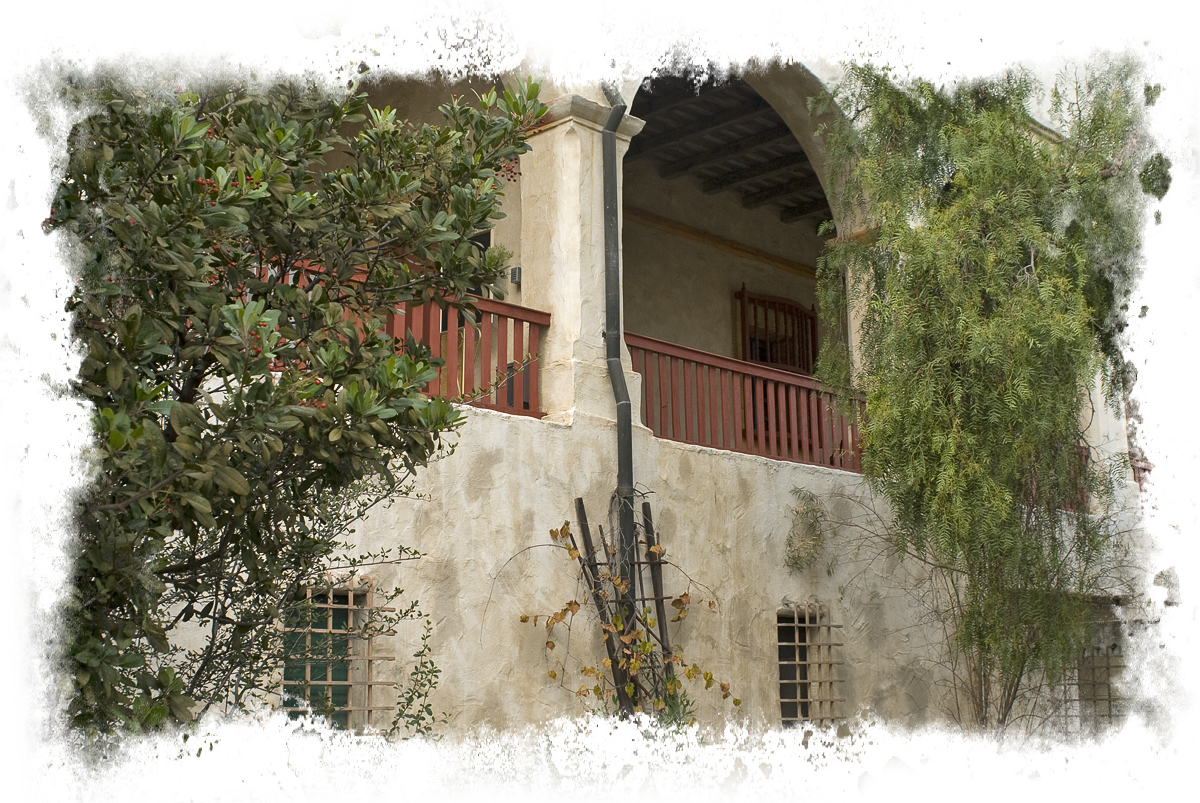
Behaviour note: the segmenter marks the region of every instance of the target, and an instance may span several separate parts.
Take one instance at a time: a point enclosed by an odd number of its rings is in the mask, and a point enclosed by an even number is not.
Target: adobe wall
[[[433,619],[435,659],[443,680],[432,701],[435,710],[450,713],[453,729],[477,726],[512,727],[594,708],[594,700],[574,697],[579,684],[594,682],[580,676],[575,658],[596,665],[602,658],[597,621],[578,582],[578,568],[547,534],[574,517],[573,498],[583,496],[593,525],[608,527],[607,509],[615,478],[615,430],[611,421],[580,415],[569,425],[471,409],[455,454],[423,470],[416,487],[427,499],[399,501],[358,526],[359,549],[368,551],[403,543],[427,554],[420,560],[369,572],[381,587],[402,586]],[[785,601],[826,603],[845,641],[838,676],[846,715],[870,708],[899,723],[918,724],[935,715],[936,635],[917,625],[919,612],[905,587],[908,567],[875,555],[876,547],[846,534],[831,536],[810,568],[798,574],[784,565],[785,541],[793,524],[791,488],[805,488],[819,495],[859,489],[857,475],[659,440],[639,426],[635,434],[635,478],[649,496],[667,557],[678,569],[664,572],[667,593],[689,592],[697,603],[685,621],[672,626],[671,639],[688,657],[730,684],[742,701],[741,715],[756,723],[779,723],[776,612]],[[552,614],[573,598],[583,604],[569,639],[563,625],[556,626],[550,651],[544,626],[520,623],[520,615]],[[734,715],[732,706],[699,682],[688,687],[702,721],[716,724]],[[402,658],[386,668],[397,681],[405,677],[420,630],[415,624],[390,647],[382,642],[376,649]]]

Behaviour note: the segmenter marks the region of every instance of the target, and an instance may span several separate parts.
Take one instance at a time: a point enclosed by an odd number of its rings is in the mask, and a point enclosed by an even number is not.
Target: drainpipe
[[[636,538],[633,504],[634,490],[632,456],[632,406],[620,358],[621,322],[621,285],[618,229],[616,131],[628,107],[615,87],[605,83],[603,90],[612,108],[602,134],[606,317],[605,328],[606,359],[615,400],[617,416],[617,490],[620,534],[618,544],[619,573],[622,578],[632,581],[634,561],[636,557]]]

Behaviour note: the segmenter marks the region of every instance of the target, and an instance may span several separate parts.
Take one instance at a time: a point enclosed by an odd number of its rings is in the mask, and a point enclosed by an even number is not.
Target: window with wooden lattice
[[[739,359],[808,375],[814,372],[817,354],[817,329],[815,312],[789,299],[747,292],[744,287],[733,295],[738,316],[739,344]]]
[[[1125,715],[1125,702],[1119,688],[1125,664],[1123,652],[1121,627],[1118,622],[1110,621],[1098,625],[1095,639],[1077,661],[1073,675],[1067,676],[1063,703],[1064,725],[1069,733],[1094,734],[1121,723]]]
[[[293,718],[309,714],[324,717],[333,727],[358,730],[369,727],[383,727],[391,724],[385,717],[395,711],[395,701],[384,692],[396,684],[377,679],[377,663],[395,658],[373,654],[373,639],[377,624],[372,618],[395,609],[375,606],[375,593],[368,585],[355,588],[308,588],[285,618],[283,631],[284,663],[281,696],[283,709]]]
[[[778,649],[780,710],[783,727],[792,727],[802,722],[811,722],[822,725],[832,723],[842,718],[841,704],[845,699],[838,696],[835,685],[841,681],[835,677],[835,667],[843,662],[837,658],[842,644],[833,634],[841,625],[831,624],[828,607],[814,603],[788,605],[777,612],[777,643]]]

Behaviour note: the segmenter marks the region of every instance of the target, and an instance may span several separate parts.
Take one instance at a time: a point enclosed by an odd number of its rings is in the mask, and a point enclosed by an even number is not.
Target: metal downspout
[[[620,343],[623,330],[620,317],[621,302],[620,249],[618,226],[616,131],[628,107],[615,87],[605,84],[603,89],[612,109],[602,132],[603,190],[606,315],[605,328],[606,361],[616,404],[617,426],[617,494],[619,506],[619,575],[627,580],[632,578],[637,543],[633,503],[634,490],[632,456],[632,406],[620,358]]]

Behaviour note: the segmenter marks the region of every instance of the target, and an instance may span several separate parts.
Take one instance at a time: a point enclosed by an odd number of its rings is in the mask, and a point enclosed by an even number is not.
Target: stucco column
[[[615,420],[616,410],[605,360],[604,334],[605,308],[602,130],[611,109],[578,95],[566,95],[553,101],[540,129],[530,137],[531,152],[521,157],[521,218],[522,304],[552,313],[552,322],[541,345],[541,405],[550,420],[570,421],[574,414],[591,415]],[[644,122],[626,115],[617,131],[617,153],[619,162]],[[635,410],[640,408],[641,393],[640,376],[633,372],[627,349],[622,341],[622,360]]]

